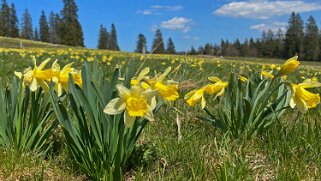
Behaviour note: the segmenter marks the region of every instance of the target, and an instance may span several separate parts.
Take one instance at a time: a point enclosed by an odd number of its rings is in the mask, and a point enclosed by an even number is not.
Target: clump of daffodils
[[[201,108],[204,109],[206,105],[206,101],[204,97],[205,93],[209,95],[214,95],[214,99],[215,99],[219,96],[222,96],[224,93],[225,89],[228,85],[228,82],[223,81],[220,79],[216,77],[210,77],[208,78],[211,82],[212,80],[212,83],[206,85],[200,88],[201,89],[194,90],[186,94],[184,98],[186,101],[186,102],[188,105],[193,107],[197,102],[201,101]]]
[[[44,90],[48,91],[49,87],[48,85],[51,81],[55,83],[55,89],[59,97],[63,93],[62,89],[68,92],[68,87],[69,75],[71,75],[75,83],[79,85],[80,86],[82,86],[82,81],[81,77],[80,72],[71,67],[72,63],[66,65],[61,69],[59,64],[58,64],[56,60],[52,65],[52,67],[48,69],[44,69],[50,60],[51,59],[48,59],[44,60],[38,67],[37,65],[35,57],[33,55],[32,59],[33,65],[33,69],[30,67],[26,69],[22,72],[15,72],[15,75],[21,79],[23,79],[23,82],[29,87],[31,91],[35,91],[40,87]]]
[[[106,106],[104,110],[105,113],[111,115],[116,115],[122,113],[124,114],[124,123],[126,127],[132,127],[137,117],[138,118],[144,118],[150,121],[154,121],[153,111],[156,107],[157,101],[166,102],[164,103],[174,101],[179,98],[178,87],[178,83],[170,80],[165,80],[171,69],[170,67],[166,69],[164,73],[160,74],[156,74],[154,78],[150,78],[147,74],[149,73],[150,69],[147,67],[140,72],[138,76],[133,78],[131,81],[131,85],[130,90],[121,84],[117,85],[117,89],[119,94],[119,98],[116,98],[110,101]]]

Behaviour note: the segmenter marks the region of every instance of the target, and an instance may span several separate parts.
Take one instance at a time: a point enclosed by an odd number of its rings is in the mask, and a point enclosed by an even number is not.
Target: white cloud
[[[161,12],[168,11],[179,11],[183,9],[183,6],[179,5],[171,6],[169,6],[154,5],[149,8],[144,10],[140,10],[136,12],[139,14],[148,15],[159,15],[163,13]]]
[[[235,17],[241,17],[255,19],[268,19],[274,16],[279,16],[292,13],[291,12],[301,13],[304,12],[308,12],[312,11],[321,10],[321,4],[317,3],[308,3],[301,0],[296,0],[292,1],[288,0],[287,1],[279,0],[275,1],[263,0],[253,1],[233,2],[226,4],[221,7],[213,12],[213,14],[217,15]]]
[[[187,19],[183,17],[175,17],[167,21],[163,21],[160,26],[165,29],[175,30],[179,30],[185,32],[186,32],[190,31],[191,27],[190,26],[192,22],[192,20],[191,19]]]
[[[179,11],[183,9],[184,8],[180,5],[172,6],[165,6],[155,5],[150,7],[152,8],[150,9],[159,9],[167,11]]]
[[[276,32],[280,29],[284,32],[285,32],[287,27],[287,23],[285,22],[272,22],[274,23],[266,24],[267,23],[258,24],[251,26],[250,29],[262,31],[266,31],[270,29],[274,32]]]
[[[198,36],[193,37],[186,35],[188,36],[183,36],[182,38],[187,40],[191,40],[196,41],[200,40],[200,37]]]

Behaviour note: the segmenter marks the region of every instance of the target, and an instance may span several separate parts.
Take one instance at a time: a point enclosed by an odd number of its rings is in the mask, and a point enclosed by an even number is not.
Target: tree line
[[[212,44],[207,42],[204,46],[200,46],[197,50],[192,46],[188,53],[192,55],[196,55],[201,54],[201,55],[224,56],[256,57],[275,58],[287,58],[291,57],[296,54],[299,54],[300,60],[311,61],[321,61],[321,32],[320,32],[314,17],[310,16],[305,24],[301,17],[299,13],[293,12],[289,19],[287,28],[284,33],[280,28],[277,32],[273,32],[270,28],[268,31],[263,31],[261,37],[254,40],[253,38],[246,39],[242,43],[238,38],[233,42],[226,40],[221,40],[220,45]]]
[[[49,15],[49,20],[43,10],[39,19],[39,27],[33,27],[32,17],[27,7],[24,11],[21,20],[20,27],[14,3],[9,6],[6,0],[2,0],[1,4],[0,13],[0,36],[12,37],[16,38],[19,37],[25,39],[47,42],[51,43],[67,45],[74,46],[84,46],[84,41],[82,28],[80,23],[78,19],[78,8],[74,0],[63,0],[64,5],[62,11],[61,9],[60,14],[52,12]]]

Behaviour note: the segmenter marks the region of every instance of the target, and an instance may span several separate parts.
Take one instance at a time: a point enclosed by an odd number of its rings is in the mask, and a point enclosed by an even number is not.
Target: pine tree
[[[159,30],[161,29],[157,29],[155,33],[154,39],[152,45],[152,53],[159,54],[165,53],[165,49],[163,40],[161,31]]]
[[[108,49],[111,50],[115,50],[119,51],[120,49],[118,45],[117,36],[116,29],[114,24],[111,25],[111,29],[110,36],[108,38]]]
[[[17,15],[16,14],[16,10],[14,5],[12,2],[10,10],[9,29],[9,36],[12,37],[19,37],[18,19]]]
[[[147,51],[147,41],[144,35],[140,33],[138,36],[137,44],[135,52],[140,53],[146,53]]]
[[[192,46],[188,54],[191,55],[197,55],[197,53],[194,47]]]
[[[0,36],[10,36],[10,8],[7,3],[6,0],[2,0],[2,3],[0,11],[1,12],[0,15]]]
[[[21,38],[28,39],[32,39],[33,35],[32,20],[31,16],[28,10],[29,9],[26,9],[23,14],[22,21],[21,36],[20,34]]]
[[[320,54],[319,35],[319,30],[317,25],[313,16],[311,16],[308,18],[308,22],[307,22],[305,27],[304,46],[304,60],[310,61],[314,61],[318,60]]]
[[[167,44],[166,53],[171,54],[176,54],[176,52],[174,44],[171,38],[169,38],[167,42]]]
[[[284,34],[282,30],[280,29],[279,29],[276,35],[277,46],[276,49],[277,53],[276,51],[276,57],[280,58],[284,57]]]
[[[298,53],[300,54],[303,53],[303,39],[304,35],[303,28],[303,22],[300,15],[298,13],[296,14],[293,12],[291,15],[291,16],[288,23],[288,28],[285,37],[285,56],[287,57],[291,57]]]
[[[34,32],[33,36],[33,40],[38,41],[40,41],[40,38],[37,27],[36,26]]]
[[[99,35],[98,44],[97,48],[100,49],[107,49],[108,39],[108,35],[109,37],[107,29],[102,25],[100,27]]]
[[[49,42],[49,28],[46,16],[44,11],[42,11],[39,22],[40,32],[39,31],[40,39],[43,42]]]
[[[60,43],[59,29],[60,25],[60,19],[59,15],[54,13],[55,12],[51,12],[49,18],[49,40],[51,43],[58,44]]]
[[[80,23],[78,20],[78,8],[75,2],[75,0],[63,0],[64,6],[61,12],[62,20],[61,18],[60,28],[59,35],[60,33],[61,42],[62,44],[74,46],[84,46],[84,41],[82,28]]]

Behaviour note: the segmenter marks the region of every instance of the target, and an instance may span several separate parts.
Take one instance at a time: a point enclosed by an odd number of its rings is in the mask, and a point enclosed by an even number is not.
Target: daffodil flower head
[[[126,127],[132,127],[137,117],[141,117],[146,119],[150,121],[154,121],[154,117],[153,112],[152,112],[156,105],[154,104],[153,99],[156,95],[156,91],[149,90],[147,91],[143,91],[141,87],[137,86],[131,86],[130,90],[128,89],[124,86],[120,84],[117,87],[119,94],[119,98],[116,98],[110,101],[106,106],[104,110],[105,113],[111,115],[116,115],[121,113],[124,112],[124,123]]]
[[[37,66],[35,57],[33,55],[32,59],[33,65],[34,63],[34,67],[32,70],[30,67],[26,69],[25,70],[23,73],[19,72],[15,72],[15,75],[20,78],[23,78],[24,83],[29,87],[31,91],[36,91],[39,85],[40,86],[45,90],[48,90],[49,88],[48,83],[47,85],[46,81],[50,81],[52,77],[52,72],[50,69],[44,70],[43,70],[46,65],[50,60],[49,58],[45,60],[38,66]]]
[[[171,69],[171,67],[168,67],[164,72],[163,74],[157,75],[152,79],[150,79],[146,81],[152,90],[157,90],[158,95],[159,95],[158,97],[165,102],[175,101],[175,100],[179,98],[178,87],[177,82],[170,80],[165,81],[166,76],[170,73]],[[144,84],[144,88],[147,88],[146,84],[145,86]]]
[[[237,78],[243,82],[247,82],[248,80],[249,79],[243,76],[240,76]]]
[[[53,73],[52,82],[56,83],[55,84],[55,89],[59,97],[60,96],[61,96],[64,89],[67,93],[68,91],[68,86],[69,76],[70,74],[73,78],[76,84],[77,84],[82,87],[82,83],[80,73],[78,73],[75,69],[71,67],[72,65],[72,63],[70,63],[64,66],[62,70],[56,60],[53,64],[51,69]]]
[[[298,56],[295,56],[291,58],[286,61],[281,67],[277,75],[278,76],[283,76],[288,74],[296,70],[300,64],[301,63],[297,60],[298,58]]]
[[[295,84],[291,84],[292,92],[290,103],[291,108],[297,107],[299,111],[304,113],[305,112],[310,108],[313,108],[317,106],[320,102],[320,95],[318,94],[312,93],[306,90],[306,88],[310,88],[321,87],[321,83],[313,81],[309,79],[306,79],[304,82],[297,85]]]
[[[215,83],[213,84],[209,84],[205,86],[205,92],[210,95],[215,94],[216,94],[215,99],[218,96],[220,96],[224,94],[225,89],[228,85],[228,82],[225,82],[220,79],[216,77],[208,77],[209,80]]]
[[[268,72],[264,70],[262,70],[261,73],[261,78],[263,79],[264,78],[269,79],[273,79],[274,78],[274,74],[273,76],[272,71]]]
[[[151,68],[147,67],[146,68],[142,70],[139,74],[137,78],[132,78],[130,83],[131,83],[132,86],[136,86],[137,85],[145,78],[146,78],[147,74],[149,73],[150,69]]]
[[[186,94],[184,98],[185,99],[187,104],[192,107],[198,102],[201,101],[201,108],[204,109],[206,105],[206,101],[204,97],[205,89],[203,86],[202,88],[195,90],[192,91]]]

